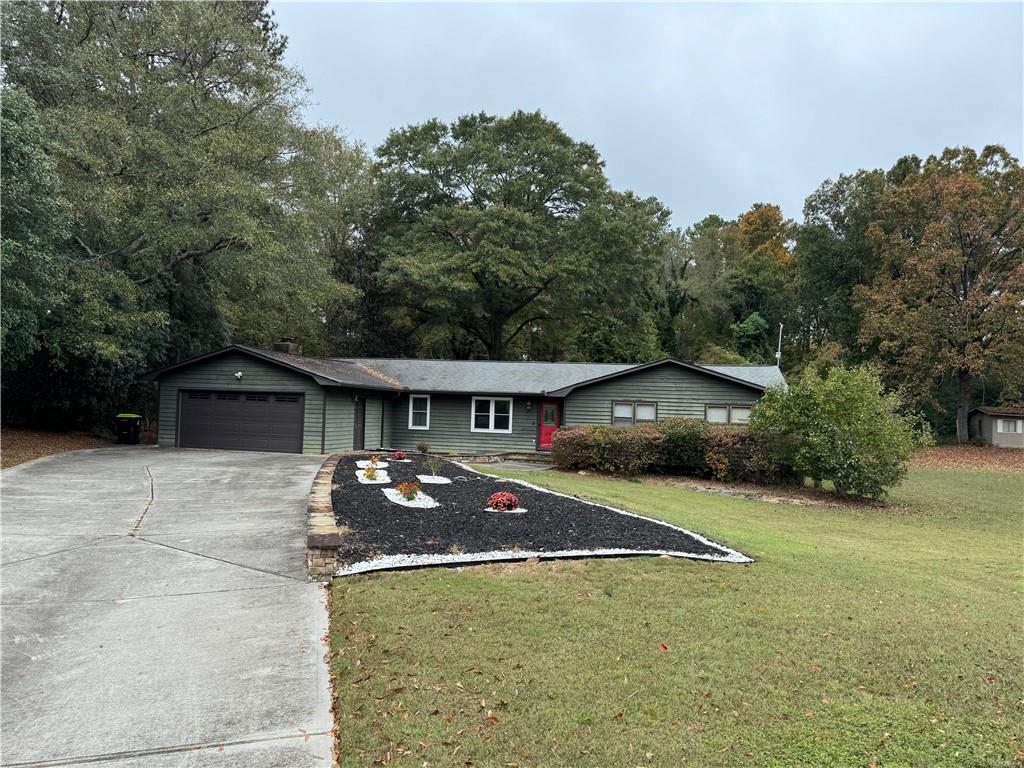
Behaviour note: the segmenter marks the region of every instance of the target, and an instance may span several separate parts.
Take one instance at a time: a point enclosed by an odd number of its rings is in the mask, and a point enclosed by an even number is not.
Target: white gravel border
[[[364,469],[357,470],[355,474],[359,483],[364,484],[386,484],[392,482],[387,472],[378,468],[376,474],[378,479],[372,480],[366,478]]]
[[[452,483],[452,479],[445,476],[435,475],[415,475],[421,484],[435,484],[439,485]]]
[[[382,556],[339,567],[335,576],[347,576],[370,572],[436,565],[446,566],[475,563],[520,561],[532,558],[546,559],[642,555],[649,556],[666,556],[715,562],[738,563],[753,563],[752,558],[689,530],[667,522],[544,488],[523,480],[499,477],[499,479],[546,493],[574,500],[581,503],[661,525],[673,530],[685,533],[704,544],[719,550],[722,554],[699,554],[673,550],[587,549],[543,551],[517,550],[495,550],[476,553],[408,554]],[[468,465],[453,461],[452,463],[471,473],[486,477],[498,477],[471,469]]]
[[[381,490],[389,500],[394,503],[405,507],[427,509],[438,507],[440,504],[433,498],[421,492],[412,500],[407,500],[396,488],[386,488]]]
[[[369,460],[359,460],[355,462],[357,466],[362,469],[369,468],[371,465],[378,469],[383,469],[388,467],[388,462],[380,461],[373,465],[371,463]]]
[[[493,513],[502,514],[523,514],[529,511],[525,508],[519,507],[509,510],[498,510],[492,507],[486,507],[484,511]]]

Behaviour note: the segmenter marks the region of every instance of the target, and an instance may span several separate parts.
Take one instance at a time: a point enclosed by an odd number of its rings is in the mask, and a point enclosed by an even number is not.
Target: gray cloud
[[[733,217],[757,201],[780,203],[787,216],[799,218],[804,198],[825,179],[863,167],[889,167],[900,155],[932,155],[947,145],[1001,143],[1020,158],[1024,136],[1024,7],[1020,4],[782,5],[467,4],[423,5],[274,2],[275,17],[290,40],[288,59],[305,73],[312,89],[308,120],[339,125],[353,138],[375,147],[391,129],[437,116],[446,120],[471,112],[507,113],[517,108],[542,110],[574,137],[597,145],[614,186],[657,197],[673,209],[675,224],[685,226],[711,212]]]

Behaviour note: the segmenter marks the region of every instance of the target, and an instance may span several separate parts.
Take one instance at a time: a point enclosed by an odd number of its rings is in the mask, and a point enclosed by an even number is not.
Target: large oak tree
[[[381,277],[401,303],[398,321],[423,334],[441,328],[464,334],[489,358],[500,359],[537,345],[525,343],[524,336],[542,334],[549,338],[546,355],[592,355],[590,347],[632,357],[658,349],[654,325],[623,322],[643,299],[658,255],[665,242],[668,213],[657,201],[611,190],[603,172],[603,162],[593,146],[571,139],[557,124],[538,113],[517,112],[502,118],[482,114],[465,116],[448,125],[436,120],[394,131],[377,151],[378,209],[373,225],[375,242],[381,256]],[[606,328],[617,329],[615,340],[575,332],[583,324],[593,327],[610,318]]]
[[[862,345],[876,350],[892,378],[925,400],[937,382],[952,375],[958,387],[957,430],[959,440],[967,440],[967,415],[972,403],[973,381],[980,376],[993,376],[1005,384],[1020,383],[1024,377],[1024,177],[1020,163],[1000,146],[989,146],[979,153],[967,148],[947,149],[941,156],[929,158],[919,171],[885,194],[869,236],[883,265],[869,285],[856,287],[854,294],[864,318],[859,332]]]

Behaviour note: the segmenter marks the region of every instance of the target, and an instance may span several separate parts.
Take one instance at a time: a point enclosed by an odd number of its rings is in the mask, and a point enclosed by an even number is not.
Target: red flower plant
[[[407,452],[400,450],[392,452],[392,458],[395,460],[405,460],[407,457]]]
[[[519,500],[513,493],[507,492],[497,492],[490,496],[487,503],[489,508],[503,512],[510,511],[519,507]]]
[[[408,501],[413,501],[417,496],[419,492],[419,483],[403,482],[397,488],[398,492]]]
[[[376,455],[371,455],[370,459],[369,460],[369,465],[373,467],[375,467],[379,462],[379,457]]]

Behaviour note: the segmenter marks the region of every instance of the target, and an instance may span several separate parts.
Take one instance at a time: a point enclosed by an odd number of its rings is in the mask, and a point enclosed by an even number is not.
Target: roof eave
[[[575,389],[599,383],[604,381],[639,372],[670,363],[686,369],[731,382],[761,392],[766,391],[768,387],[721,373],[701,366],[683,362],[670,357],[666,357],[646,364],[640,364],[624,370],[576,383],[548,393],[550,396],[561,397],[567,396]]]
[[[326,377],[301,367],[293,365],[272,355],[264,354],[261,350],[243,345],[234,344],[223,348],[187,359],[146,373],[139,377],[139,381],[156,381],[162,376],[175,370],[208,360],[230,352],[239,352],[309,377],[322,386],[370,390],[374,391],[379,390],[394,392],[404,391],[402,389],[382,382],[378,385],[359,384]]]

